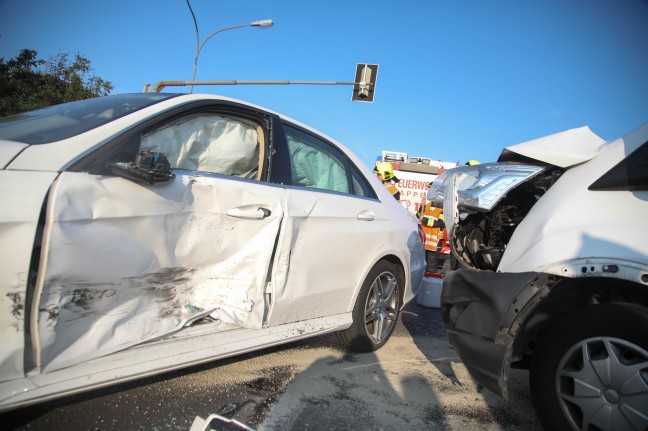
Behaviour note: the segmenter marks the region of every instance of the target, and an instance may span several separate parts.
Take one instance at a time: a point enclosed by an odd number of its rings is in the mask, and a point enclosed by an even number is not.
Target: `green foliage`
[[[72,59],[68,53],[61,53],[51,57],[47,60],[37,59],[37,52],[29,49],[22,49],[16,57],[5,62],[4,58],[0,56],[0,116],[4,116],[67,102],[95,97],[108,95],[113,88],[112,83],[95,76],[89,60],[77,54]]]

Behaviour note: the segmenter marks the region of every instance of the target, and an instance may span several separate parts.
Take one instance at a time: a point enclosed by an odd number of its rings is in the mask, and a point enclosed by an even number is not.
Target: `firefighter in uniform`
[[[424,246],[426,251],[426,272],[431,273],[438,273],[440,245],[443,235],[445,227],[443,212],[441,208],[433,206],[431,202],[425,204],[425,198],[422,199],[417,215],[420,220],[425,236],[425,242]]]
[[[398,183],[399,182],[398,178],[394,174],[394,172],[392,164],[388,162],[378,162],[373,171],[377,174],[378,178],[382,181],[385,186],[390,192],[398,202],[400,199],[400,192],[394,183]]]

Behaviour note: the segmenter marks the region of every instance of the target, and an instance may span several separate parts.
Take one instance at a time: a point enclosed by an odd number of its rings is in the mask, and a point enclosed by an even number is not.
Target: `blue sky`
[[[197,87],[194,92],[215,93],[250,101],[302,121],[346,144],[370,166],[383,149],[448,161],[467,160],[495,161],[502,147],[565,130],[586,125],[606,140],[612,140],[648,121],[648,0],[480,0],[324,1],[190,0],[197,18],[201,41],[217,29],[269,18],[276,23],[270,30],[248,27],[221,32],[207,42],[200,54],[196,79],[352,81],[357,62],[379,64],[375,103],[351,102],[351,86],[223,86]],[[42,59],[61,52],[82,55],[90,60],[96,75],[115,84],[115,93],[140,92],[144,84],[167,80],[190,80],[197,43],[194,23],[185,0],[141,0],[98,2],[83,0],[42,1],[36,0],[0,0],[0,57],[14,58],[22,47],[36,50]],[[189,91],[184,86],[164,91]]]

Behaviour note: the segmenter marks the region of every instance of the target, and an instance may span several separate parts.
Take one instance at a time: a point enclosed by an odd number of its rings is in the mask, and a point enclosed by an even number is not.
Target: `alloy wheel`
[[[398,314],[399,294],[398,282],[395,276],[390,272],[386,271],[378,275],[373,282],[366,299],[364,318],[365,326],[367,334],[373,343],[378,344],[387,338],[391,333],[396,323]]]

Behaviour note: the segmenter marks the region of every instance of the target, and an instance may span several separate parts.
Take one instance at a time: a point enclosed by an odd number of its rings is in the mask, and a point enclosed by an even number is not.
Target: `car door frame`
[[[178,118],[191,115],[195,113],[212,112],[240,117],[252,118],[255,123],[263,125],[266,129],[266,135],[263,144],[264,148],[260,163],[259,172],[256,179],[248,179],[216,174],[206,174],[202,177],[213,177],[228,181],[236,181],[243,185],[250,182],[259,183],[266,187],[276,188],[276,200],[282,209],[281,216],[283,218],[283,190],[272,184],[262,180],[267,177],[268,155],[270,155],[272,122],[270,114],[233,103],[218,101],[201,101],[190,106],[186,104],[162,113],[136,125],[95,151],[85,156],[78,162],[71,166],[62,176],[67,172],[71,175],[92,173],[117,151],[130,146],[131,142],[138,142],[138,137],[145,131]],[[40,362],[41,338],[38,333],[48,319],[43,313],[50,313],[50,316],[56,316],[56,310],[49,309],[41,304],[41,296],[43,292],[43,271],[39,271],[41,274],[37,280],[33,302],[31,306],[32,311],[30,320],[31,346],[34,352],[29,355],[34,361],[37,367],[47,371],[47,367]],[[274,249],[269,249],[266,263],[263,290],[267,281],[269,266]],[[279,219],[274,237],[269,242],[270,247],[274,247],[280,227]],[[54,368],[72,365],[69,361],[61,360]],[[261,319],[265,319],[267,312],[267,305],[263,305],[264,309]],[[48,245],[47,232],[43,238],[43,244]],[[45,257],[49,247],[43,247],[42,256]],[[45,263],[42,259],[41,269]]]
[[[287,191],[286,215],[273,267],[276,271],[272,278],[273,305],[270,310],[269,325],[275,325],[316,318],[329,314],[340,315],[351,311],[365,277],[378,260],[397,251],[385,249],[386,242],[380,233],[387,230],[394,209],[382,203],[367,179],[344,151],[330,139],[286,119],[274,126],[275,164],[269,180],[285,184]],[[287,157],[277,157],[283,153],[289,154],[285,126],[310,136],[324,146],[331,149],[344,165],[347,181],[351,189],[347,193],[294,185],[290,177],[291,168]],[[335,206],[320,205],[317,198],[329,201],[339,199],[345,219],[353,225],[351,231],[365,231],[364,240],[360,236],[359,249],[352,253],[342,239],[336,244],[327,245],[329,252],[324,252],[321,261],[336,268],[352,268],[353,275],[333,289],[311,283],[321,272],[312,268],[303,268],[303,262],[298,262],[302,257],[295,253],[296,244],[308,242],[311,254],[315,252],[312,227],[304,229],[304,222],[322,226],[328,224],[331,216],[335,217]],[[363,192],[366,196],[355,193],[354,175],[360,175],[364,180]],[[342,257],[350,254],[363,257],[349,267]],[[310,292],[307,286],[307,278],[310,286],[315,286]],[[329,237],[336,230],[329,230]],[[300,305],[294,306],[295,300]],[[322,312],[327,306],[331,308]]]

